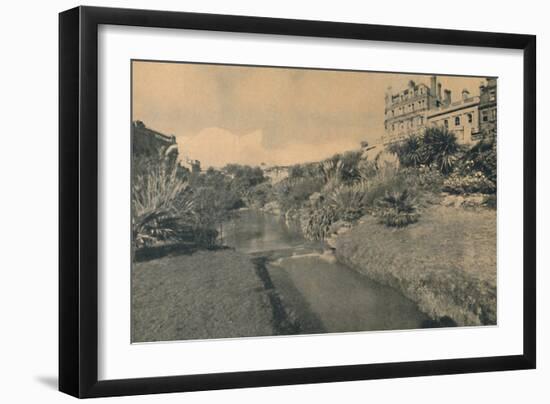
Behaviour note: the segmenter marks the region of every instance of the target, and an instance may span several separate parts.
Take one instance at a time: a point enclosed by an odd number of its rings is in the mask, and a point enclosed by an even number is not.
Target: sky
[[[255,165],[286,165],[323,159],[337,153],[358,148],[361,141],[365,140],[372,144],[382,135],[384,127],[384,94],[389,85],[394,93],[406,88],[409,80],[429,85],[429,75],[413,75],[405,74],[240,66],[138,61],[132,61],[132,120],[142,120],[147,127],[168,135],[176,135],[180,157],[200,160],[203,168],[223,166],[228,163]],[[451,90],[453,101],[459,99],[463,88],[469,89],[471,95],[479,95],[479,86],[484,80],[479,77],[459,77],[437,76],[443,87]]]

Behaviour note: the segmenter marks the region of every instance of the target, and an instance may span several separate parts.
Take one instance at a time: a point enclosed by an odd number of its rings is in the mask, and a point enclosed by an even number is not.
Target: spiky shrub
[[[362,182],[349,185],[342,185],[332,191],[328,197],[328,202],[335,210],[338,219],[350,222],[354,222],[362,216],[365,211],[368,186],[366,182]]]
[[[134,246],[138,248],[154,244],[161,241],[173,240],[178,238],[178,230],[193,213],[193,206],[187,194],[187,181],[178,174],[177,165],[157,164],[149,163],[146,170],[142,168],[134,177],[132,185],[132,222]]]
[[[378,208],[377,215],[381,223],[382,223],[389,227],[396,227],[401,228],[418,221],[419,217],[418,209],[416,203],[407,190],[400,192],[387,193],[382,199],[378,201]]]
[[[305,237],[311,240],[323,240],[329,233],[331,225],[338,220],[337,214],[335,208],[329,204],[324,204],[321,206],[309,209],[302,223],[302,230]]]
[[[359,163],[357,167],[358,173],[359,171],[359,176],[361,181],[367,181],[375,176],[377,173],[378,168],[376,162],[365,159],[364,159],[359,162]]]
[[[445,128],[434,127],[426,129],[426,130],[422,139],[422,148],[423,162],[427,165],[435,167],[444,174],[450,173],[454,167],[457,161],[457,155],[460,151],[456,136]]]
[[[326,183],[337,180],[341,182],[348,183],[361,179],[361,174],[358,167],[362,160],[362,153],[359,151],[349,151],[342,154],[337,154],[328,159],[321,162],[318,168],[318,170]]]
[[[390,152],[396,154],[401,164],[405,167],[418,167],[422,165],[434,167],[442,173],[447,174],[451,172],[456,165],[461,148],[458,144],[456,136],[444,127],[432,127],[426,129],[423,136],[410,136],[401,142],[392,144],[389,148]]]
[[[390,153],[396,154],[401,165],[405,167],[419,167],[425,160],[425,152],[423,148],[423,143],[421,138],[417,136],[411,135],[402,141],[391,144],[388,149]]]

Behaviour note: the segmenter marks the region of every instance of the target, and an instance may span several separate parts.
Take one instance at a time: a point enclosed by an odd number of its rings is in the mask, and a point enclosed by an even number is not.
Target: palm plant
[[[402,191],[404,192],[395,192],[387,193],[378,203],[378,215],[380,219],[380,222],[390,227],[404,227],[410,224],[418,221],[419,215],[416,203],[407,190]]]
[[[424,155],[422,147],[423,145],[422,140],[418,136],[412,135],[400,142],[394,143],[389,146],[389,151],[397,156],[401,165],[405,167],[416,167],[423,163],[424,159]]]
[[[442,173],[446,174],[451,171],[457,159],[456,155],[460,150],[456,136],[445,128],[434,127],[426,129],[422,142],[423,143],[422,150],[424,154],[424,162],[428,165],[433,165],[439,169]]]
[[[368,187],[366,182],[362,182],[349,185],[342,185],[332,191],[328,197],[328,203],[333,206],[339,219],[351,222],[355,221],[363,215],[366,206],[367,188]]]

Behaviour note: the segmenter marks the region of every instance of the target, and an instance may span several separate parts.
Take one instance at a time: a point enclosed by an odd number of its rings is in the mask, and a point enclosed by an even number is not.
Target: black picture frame
[[[532,35],[464,31],[271,18],[109,8],[78,7],[59,14],[59,304],[59,391],[82,398],[282,385],[360,380],[525,369],[534,369],[536,365],[536,152],[536,37]],[[523,51],[524,65],[523,113],[524,169],[523,300],[523,354],[507,356],[289,369],[98,381],[98,112],[98,28],[100,24],[299,36],[413,43],[518,49]]]

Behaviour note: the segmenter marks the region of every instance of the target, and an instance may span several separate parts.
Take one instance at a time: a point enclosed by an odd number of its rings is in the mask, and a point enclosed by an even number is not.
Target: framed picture
[[[525,369],[536,368],[535,213],[535,36],[525,35],[174,12],[79,7],[60,13],[60,257],[59,390],[79,398]]]

